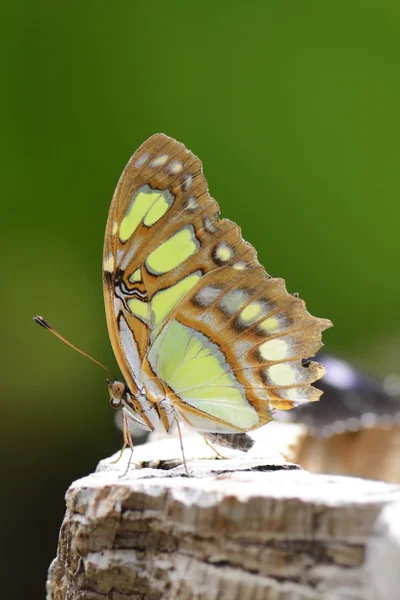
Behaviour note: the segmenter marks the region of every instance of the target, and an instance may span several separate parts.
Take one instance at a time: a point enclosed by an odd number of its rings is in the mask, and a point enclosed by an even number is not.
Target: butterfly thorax
[[[139,427],[147,431],[152,431],[161,426],[167,431],[171,430],[171,425],[173,420],[174,410],[170,403],[159,403],[151,401],[145,394],[141,393],[132,394],[126,383],[121,381],[107,381],[110,397],[110,404],[113,409],[122,409],[126,416]]]

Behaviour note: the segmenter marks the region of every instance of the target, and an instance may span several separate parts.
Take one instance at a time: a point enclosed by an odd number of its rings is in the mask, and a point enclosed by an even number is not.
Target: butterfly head
[[[127,390],[127,386],[123,382],[119,381],[113,381],[107,380],[108,388],[110,396],[110,403],[111,407],[116,409],[120,408],[123,403],[123,401],[126,397]]]

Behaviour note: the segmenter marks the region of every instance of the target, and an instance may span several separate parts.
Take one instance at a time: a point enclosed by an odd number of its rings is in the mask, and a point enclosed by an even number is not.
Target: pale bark
[[[373,534],[368,543],[366,557],[366,578],[367,600],[383,600],[400,598],[400,503],[394,503],[385,507],[376,521]]]
[[[97,472],[72,484],[67,493],[67,512],[61,529],[57,557],[50,568],[47,600],[116,600],[151,599],[270,600],[353,600],[370,599],[365,584],[378,586],[378,591],[384,585],[365,564],[365,549],[372,535],[374,524],[383,507],[400,499],[400,486],[360,479],[310,474],[285,461],[280,453],[290,457],[304,434],[302,427],[271,424],[258,436],[264,438],[247,454],[224,450],[227,460],[213,460],[200,435],[186,435],[184,440],[191,477],[185,476],[180,457],[179,441],[173,438],[156,440],[136,449],[132,469],[121,479],[129,453],[116,465],[107,460],[101,462]],[[376,596],[380,599],[391,600],[390,596]]]

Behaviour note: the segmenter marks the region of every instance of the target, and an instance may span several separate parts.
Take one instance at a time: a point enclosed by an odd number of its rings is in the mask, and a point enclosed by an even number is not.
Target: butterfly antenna
[[[111,371],[101,363],[88,354],[82,350],[78,348],[67,340],[52,327],[42,316],[37,316],[32,319],[44,328],[45,328],[70,347],[82,355],[88,358],[93,362],[100,366],[106,371],[112,375]]]

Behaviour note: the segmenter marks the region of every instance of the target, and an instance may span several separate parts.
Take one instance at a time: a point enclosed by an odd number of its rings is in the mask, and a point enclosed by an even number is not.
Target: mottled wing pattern
[[[254,248],[241,238],[239,226],[226,219],[218,219],[219,206],[209,195],[200,161],[180,143],[162,134],[158,134],[146,141],[130,160],[118,184],[109,213],[103,263],[107,319],[113,347],[124,375],[133,392],[143,387],[149,399],[155,402],[169,400],[188,423],[203,432],[230,433],[251,430],[269,421],[273,410],[289,408],[303,402],[317,400],[321,392],[309,384],[322,377],[324,370],[320,364],[302,360],[314,355],[321,345],[321,331],[332,325],[328,320],[314,318],[307,312],[303,301],[287,292],[283,280],[271,278],[258,262]]]

